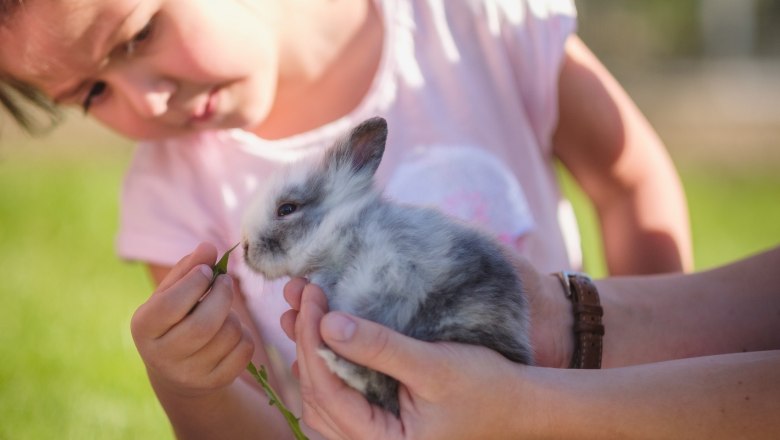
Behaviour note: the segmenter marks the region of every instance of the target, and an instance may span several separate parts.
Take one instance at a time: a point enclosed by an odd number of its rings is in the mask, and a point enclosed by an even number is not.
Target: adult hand
[[[250,335],[231,308],[234,293],[232,279],[227,275],[219,275],[209,292],[212,271],[211,267],[216,259],[216,250],[212,245],[200,244],[193,253],[178,262],[147,301],[136,310],[131,321],[131,331],[138,350],[146,366],[153,385],[182,396],[195,396],[207,394],[230,384],[245,368],[251,358],[254,348]]]
[[[285,287],[285,296],[293,309],[282,316],[282,326],[287,334],[297,342],[297,367],[304,404],[303,419],[310,426],[330,439],[475,438],[498,438],[521,434],[515,429],[530,428],[529,411],[517,409],[518,396],[528,396],[520,376],[528,367],[510,362],[494,351],[481,347],[450,343],[428,343],[409,338],[380,325],[339,312],[327,313],[327,302],[320,288],[301,279],[294,279]],[[399,392],[400,418],[370,404],[357,392],[331,373],[315,350],[324,343],[340,355],[355,362],[396,377],[401,383]]]

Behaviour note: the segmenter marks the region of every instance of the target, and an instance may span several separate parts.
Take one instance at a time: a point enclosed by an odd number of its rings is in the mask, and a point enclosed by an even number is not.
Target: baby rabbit
[[[532,354],[529,339],[527,302],[521,281],[497,242],[480,232],[444,215],[433,209],[397,204],[383,198],[374,185],[373,178],[383,156],[387,134],[387,123],[381,118],[372,118],[360,124],[315,162],[292,165],[276,178],[248,209],[244,222],[244,243],[246,264],[269,279],[305,276],[324,289],[331,310],[341,310],[382,324],[414,338],[426,341],[448,341],[487,346],[514,362],[532,364]],[[351,363],[323,347],[320,353],[333,371],[347,383],[362,392],[368,400],[398,415],[398,382],[388,376]]]

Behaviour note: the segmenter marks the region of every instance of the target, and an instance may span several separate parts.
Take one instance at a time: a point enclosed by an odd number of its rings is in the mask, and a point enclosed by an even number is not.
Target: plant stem
[[[292,431],[296,440],[309,440],[302,431],[299,423],[299,419],[286,407],[271,386],[268,380],[268,376],[264,365],[261,365],[259,371],[255,366],[251,361],[246,368],[258,382],[261,386],[269,398],[269,405],[276,405],[286,420]]]

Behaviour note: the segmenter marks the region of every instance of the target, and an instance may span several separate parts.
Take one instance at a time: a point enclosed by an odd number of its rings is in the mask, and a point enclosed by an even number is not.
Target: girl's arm
[[[202,245],[172,268],[151,267],[151,273],[158,287],[149,299],[137,309],[132,321],[132,333],[139,352],[146,366],[151,384],[172,425],[177,438],[265,438],[274,439],[290,437],[290,431],[279,412],[268,404],[268,400],[245,371],[250,358],[257,364],[270,365],[254,326],[248,318],[243,301],[229,276],[219,276],[208,295],[203,297],[211,280],[210,269],[216,259],[216,250],[212,246]]]
[[[592,202],[599,217],[607,266],[611,275],[669,272],[692,269],[692,251],[686,202],[679,178],[661,140],[633,102],[613,77],[577,37],[572,35],[567,42],[559,83],[559,122],[553,141],[554,153],[568,169]]]

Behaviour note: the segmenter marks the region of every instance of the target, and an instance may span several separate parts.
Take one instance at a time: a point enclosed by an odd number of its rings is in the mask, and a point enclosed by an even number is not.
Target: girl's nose
[[[125,69],[121,72],[117,72],[114,78],[114,88],[116,92],[120,93],[136,113],[143,117],[150,118],[159,117],[168,111],[171,99],[176,90],[176,83],[168,78],[137,70]]]
[[[139,113],[149,117],[158,117],[168,112],[169,102],[174,90],[171,83],[167,81],[160,81],[153,85],[147,90],[141,92],[138,97],[139,101],[136,105],[136,108]]]

